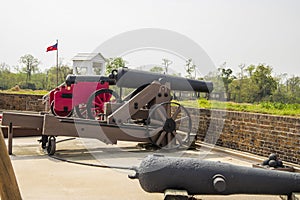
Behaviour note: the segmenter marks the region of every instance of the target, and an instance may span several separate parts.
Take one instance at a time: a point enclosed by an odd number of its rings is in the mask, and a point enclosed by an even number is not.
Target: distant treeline
[[[300,77],[294,75],[290,76],[287,74],[273,75],[272,69],[273,68],[265,64],[244,66],[246,65],[240,65],[240,72],[235,72],[227,66],[225,62],[218,70],[211,72],[203,78],[198,78],[214,82],[214,94],[217,94],[219,99],[224,99],[228,101],[248,103],[263,102],[274,102],[296,104],[300,104]],[[5,90],[13,88],[17,85],[20,89],[45,90],[50,90],[56,87],[57,69],[56,67],[52,67],[44,72],[42,72],[38,69],[40,62],[30,54],[26,54],[20,58],[20,67],[14,67],[14,72],[12,72],[11,67],[4,63],[0,63],[0,89]],[[71,67],[60,63],[58,73],[58,83],[63,83],[67,75],[73,73]],[[108,71],[120,67],[124,67],[126,62],[121,58],[117,58],[113,59],[108,59],[106,65]],[[188,59],[186,65],[187,73],[189,78],[196,78],[192,76],[193,70],[195,70],[196,66],[192,64],[192,60]],[[161,67],[154,67],[150,71],[161,73],[165,70]]]
[[[237,75],[229,68],[224,67],[220,67],[217,72],[212,72],[203,78],[214,82],[214,93],[218,94],[228,101],[248,103],[263,102],[273,102],[288,103],[292,104],[296,103],[300,103],[300,77],[294,75],[288,78],[288,74],[282,74],[276,76],[272,75],[272,67],[264,64],[260,64],[256,66],[255,65],[243,66],[240,67],[241,71]]]
[[[22,89],[43,90],[51,90],[57,86],[57,67],[52,67],[42,73],[39,68],[40,62],[38,59],[29,54],[25,54],[27,55],[22,56],[19,61],[20,65],[18,66],[12,67],[4,63],[0,63],[0,89],[3,90],[12,89],[10,88],[18,87]],[[67,65],[61,63],[60,61],[58,69],[58,83],[64,82],[67,75],[72,73],[72,68]]]

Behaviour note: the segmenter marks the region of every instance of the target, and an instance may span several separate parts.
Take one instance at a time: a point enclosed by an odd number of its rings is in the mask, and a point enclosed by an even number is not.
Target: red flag
[[[46,52],[51,51],[57,50],[58,43],[57,45],[57,42],[56,44],[48,47],[47,48]]]

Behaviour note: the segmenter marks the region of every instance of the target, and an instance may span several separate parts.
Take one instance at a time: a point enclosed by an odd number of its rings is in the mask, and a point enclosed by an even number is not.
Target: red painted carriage
[[[52,114],[56,116],[65,117],[69,117],[76,113],[77,117],[94,119],[100,117],[104,111],[104,102],[115,101],[118,99],[118,95],[116,93],[109,89],[109,85],[115,85],[115,81],[109,77],[99,76],[87,76],[69,75],[66,79],[65,83],[54,89],[50,92],[49,97],[49,101]]]

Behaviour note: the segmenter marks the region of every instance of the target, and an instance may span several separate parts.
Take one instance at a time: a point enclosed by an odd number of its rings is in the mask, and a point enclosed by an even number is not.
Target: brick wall
[[[217,145],[247,152],[267,157],[271,153],[278,153],[280,158],[286,161],[300,164],[300,118],[251,113],[229,111],[194,109],[198,111],[192,111],[192,116],[198,112],[199,116],[199,120],[194,120],[194,123],[198,124],[197,131],[198,140],[204,141],[208,143],[217,144]],[[196,117],[192,117],[193,120]]]
[[[45,106],[40,99],[42,98],[42,95],[33,95],[17,94],[19,95],[13,94],[8,94],[0,93],[0,109],[7,110],[13,110],[32,111],[43,111],[45,110]]]
[[[200,109],[187,108],[188,112],[190,113],[193,125],[192,132],[197,133],[197,139],[208,143],[243,151],[267,157],[269,154],[274,152],[279,154],[280,158],[287,161],[300,164],[300,118],[292,117],[277,116],[262,114],[228,111]],[[11,110],[44,111],[45,105],[39,100],[43,97],[40,95],[26,95],[4,94],[0,94],[0,109]]]

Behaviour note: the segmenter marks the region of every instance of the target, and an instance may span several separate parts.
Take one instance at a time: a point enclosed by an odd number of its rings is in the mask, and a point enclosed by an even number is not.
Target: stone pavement
[[[127,176],[133,172],[129,170],[121,170],[95,167],[73,164],[57,160],[46,155],[37,142],[38,137],[29,137],[27,138],[14,138],[13,143],[13,154],[11,158],[23,199],[28,199],[32,200],[39,199],[73,199],[84,199],[93,200],[99,199],[103,200],[114,199],[130,200],[135,199],[163,200],[163,194],[152,194],[144,192],[140,186],[138,180],[131,180]],[[127,167],[138,166],[142,159],[149,154],[163,154],[171,156],[178,156],[173,153],[169,153],[158,151],[151,151],[137,148],[136,143],[124,142],[119,142],[118,145],[106,145],[96,140],[90,139],[76,139],[57,143],[57,151],[55,155],[60,158],[86,163]],[[226,153],[205,148],[201,148],[197,151],[183,150],[179,152],[181,156],[211,160],[224,162],[251,167],[256,161]],[[281,199],[277,196],[255,195],[206,196],[200,195],[195,198],[204,200],[221,199],[246,200],[265,199],[272,200]],[[57,141],[67,138],[58,137]]]

